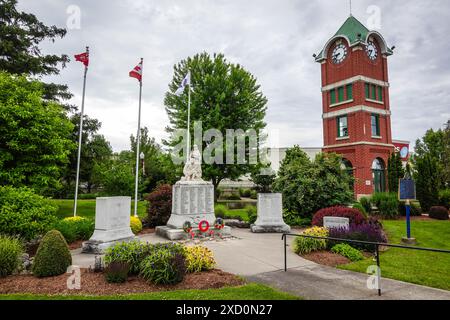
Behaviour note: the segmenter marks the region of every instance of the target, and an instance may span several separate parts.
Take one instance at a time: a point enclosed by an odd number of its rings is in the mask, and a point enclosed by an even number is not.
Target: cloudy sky
[[[249,1],[229,0],[186,0],[182,1],[120,0],[19,0],[19,9],[31,12],[47,24],[66,27],[68,22],[71,28],[64,39],[42,45],[44,52],[74,54],[82,52],[87,44],[91,47],[91,66],[89,71],[85,113],[102,121],[101,133],[105,135],[116,151],[129,148],[129,137],[137,129],[138,85],[136,81],[128,77],[128,73],[138,62],[141,56],[145,58],[142,123],[158,141],[167,136],[164,129],[168,122],[163,103],[163,98],[173,74],[173,65],[182,59],[202,51],[224,53],[231,62],[239,63],[256,76],[269,102],[266,120],[269,129],[279,132],[279,147],[285,147],[297,144],[306,147],[319,147],[323,145],[321,113],[320,65],[314,62],[312,54],[320,51],[325,43],[338,29],[349,15],[349,0],[253,0]],[[450,117],[450,0],[424,0],[353,0],[353,14],[364,24],[378,27],[390,46],[396,45],[395,55],[389,58],[390,72],[393,138],[414,141],[428,129],[441,127]],[[81,105],[82,69],[81,63],[72,61],[59,76],[44,80],[68,84],[75,96],[72,103]],[[81,14],[79,29],[73,18],[78,9]]]

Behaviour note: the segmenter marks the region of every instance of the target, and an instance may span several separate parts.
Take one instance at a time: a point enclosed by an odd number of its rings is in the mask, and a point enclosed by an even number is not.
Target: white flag
[[[179,88],[176,90],[175,95],[179,96],[183,94],[185,87],[189,85],[190,87],[190,70],[188,73],[182,81]]]

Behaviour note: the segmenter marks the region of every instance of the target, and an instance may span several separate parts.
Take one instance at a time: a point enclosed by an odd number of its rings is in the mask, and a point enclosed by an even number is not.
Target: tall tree
[[[440,178],[438,168],[438,161],[429,154],[425,154],[424,156],[416,159],[416,172],[415,176],[416,184],[417,197],[420,203],[421,207],[424,212],[428,212],[431,207],[439,204],[439,182]]]
[[[277,177],[273,186],[274,190],[283,194],[283,207],[292,214],[298,217],[305,218],[311,218],[314,213],[322,208],[339,205],[347,205],[353,201],[353,191],[350,186],[354,178],[349,175],[347,171],[341,168],[342,159],[339,155],[331,153],[322,153],[317,155],[314,161],[310,160],[306,153],[296,146],[287,151],[285,159],[282,161]]]
[[[160,184],[174,184],[181,175],[181,171],[179,167],[175,166],[172,162],[169,154],[167,154],[155,140],[154,138],[149,136],[149,132],[147,127],[141,128],[140,141],[140,152],[145,155],[143,160],[144,166],[144,170],[141,163],[140,167],[140,174],[143,179],[140,189],[140,193],[148,193],[155,189]],[[130,135],[131,151],[135,155],[136,151],[136,139],[134,135]],[[135,168],[135,157],[133,159],[133,168]]]
[[[177,129],[187,129],[188,100],[186,91],[181,97],[174,94],[185,75],[190,71],[193,90],[191,97],[191,121],[202,121],[203,132],[209,129],[216,129],[223,137],[222,141],[212,138],[207,141],[202,141],[202,150],[209,149],[215,146],[212,156],[224,160],[210,164],[202,163],[203,179],[211,180],[215,187],[224,179],[237,179],[241,176],[252,172],[256,164],[245,163],[247,164],[226,163],[226,150],[236,151],[236,139],[228,146],[225,138],[227,129],[240,129],[244,132],[250,129],[254,129],[258,135],[266,126],[264,120],[266,109],[267,100],[261,91],[255,77],[241,66],[227,61],[222,53],[211,56],[205,52],[183,60],[174,67],[174,75],[165,98],[165,106],[171,123],[167,128],[167,132],[173,132]],[[245,159],[249,158],[250,150],[247,142],[245,148]],[[173,146],[177,144],[179,140],[171,139],[166,145]],[[193,137],[194,128],[191,124],[191,136]]]
[[[399,183],[399,179],[402,179],[405,175],[405,170],[404,170],[401,158],[400,153],[396,152],[393,152],[390,156],[388,160],[388,185],[389,191],[394,193],[398,193]]]
[[[59,179],[62,174],[62,169],[67,164],[69,154],[75,146],[69,138],[73,128],[72,123],[68,120],[62,107],[54,102],[45,103],[42,99],[43,88],[41,83],[35,81],[31,82],[22,76],[13,76],[0,71],[0,185],[25,186],[31,187],[41,194],[48,193],[51,189],[60,187]]]
[[[96,119],[89,118],[88,116],[84,116],[83,130],[82,135],[82,143],[80,167],[80,182],[85,183],[88,193],[91,193],[96,186],[95,180],[93,176],[95,165],[108,160],[112,155],[112,148],[110,144],[103,135],[98,134],[98,132],[101,127],[101,123]],[[60,196],[67,197],[73,196],[75,185],[77,162],[77,149],[73,149],[69,157],[69,162],[63,178],[64,185],[65,187]],[[75,128],[71,133],[70,137],[73,143],[77,146],[79,137],[79,132],[80,114],[76,114],[70,117],[70,120]]]
[[[436,168],[438,177],[438,188],[444,188],[450,185],[450,177],[444,173],[449,169],[449,165],[446,160],[446,156],[450,151],[450,145],[449,140],[446,139],[446,135],[448,135],[448,129],[444,130],[441,129],[437,130],[429,129],[425,134],[422,139],[418,139],[416,142],[414,162],[415,161],[422,159],[427,155],[436,161]]]
[[[0,0],[0,70],[6,71],[13,74],[24,74],[32,77],[36,79],[47,75],[58,75],[60,71],[70,59],[65,55],[43,54],[39,46],[42,41],[49,40],[53,42],[58,38],[63,38],[66,34],[66,30],[55,26],[47,26],[43,23],[39,21],[35,15],[23,12],[17,10],[17,0]],[[50,83],[44,85],[44,89],[42,95],[44,99],[59,101],[68,99],[72,96],[66,85],[62,85]]]

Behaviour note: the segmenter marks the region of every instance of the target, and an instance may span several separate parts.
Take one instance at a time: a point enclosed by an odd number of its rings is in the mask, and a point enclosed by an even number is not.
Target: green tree
[[[0,185],[11,185],[17,187],[28,186],[43,194],[48,193],[51,189],[60,187],[60,178],[64,167],[68,161],[68,155],[75,146],[68,138],[74,127],[66,116],[62,107],[54,102],[46,103],[42,100],[43,85],[36,81],[29,82],[24,76],[13,76],[0,71]]]
[[[23,74],[29,76],[38,78],[42,76],[53,75],[58,75],[60,71],[60,67],[64,68],[69,59],[67,55],[61,55],[43,54],[38,46],[42,41],[47,40],[54,42],[56,38],[63,38],[66,34],[66,30],[55,26],[47,26],[38,20],[36,16],[32,14],[18,11],[16,7],[17,5],[17,0],[1,0],[0,5],[0,71],[5,71],[14,74]],[[68,91],[68,86],[50,83],[43,85],[42,96],[44,99],[58,101],[70,99],[72,95]]]
[[[390,156],[388,160],[388,184],[389,192],[398,193],[399,183],[399,179],[402,179],[405,175],[405,170],[404,170],[400,154],[397,152],[393,152]]]
[[[93,177],[93,181],[102,188],[102,193],[108,196],[134,196],[135,176],[133,171],[132,160],[133,154],[129,151],[123,151],[119,154],[113,155],[111,159],[94,165]]]
[[[171,133],[178,129],[187,129],[187,111],[188,101],[186,92],[180,97],[174,94],[182,80],[189,70],[191,71],[191,82],[193,89],[191,96],[191,121],[202,121],[203,130],[217,129],[225,138],[227,129],[240,129],[244,132],[252,128],[258,135],[266,126],[264,120],[267,100],[262,93],[255,77],[239,65],[228,62],[222,53],[211,56],[205,52],[183,60],[174,67],[174,75],[165,98],[165,104],[170,123],[166,130]],[[203,178],[211,181],[216,189],[221,180],[226,178],[234,180],[253,171],[256,165],[248,162],[246,164],[226,163],[225,150],[236,150],[236,141],[231,145],[227,145],[224,137],[223,142],[213,139],[201,142],[204,151],[207,147],[218,146],[213,156],[224,160],[222,164],[217,161],[212,164],[202,164]],[[174,147],[180,140],[172,139],[164,144]],[[245,158],[249,159],[249,150],[248,143],[246,143],[245,152]]]
[[[92,119],[85,115],[83,125],[82,142],[80,168],[80,182],[85,183],[87,188],[86,192],[91,193],[93,189],[97,187],[93,177],[95,165],[109,160],[112,155],[112,148],[110,144],[103,135],[98,134],[98,131],[101,127],[101,123],[96,119]],[[63,177],[64,189],[59,196],[65,197],[69,197],[73,196],[75,189],[75,184],[77,164],[78,148],[74,148],[69,157],[69,164],[68,164]],[[79,130],[80,114],[71,115],[70,119],[75,129],[70,133],[70,138],[74,144],[78,146],[79,136]]]
[[[149,132],[147,127],[141,128],[140,141],[140,153],[144,153],[144,171],[141,163],[140,165],[140,174],[143,179],[141,184],[140,193],[148,193],[155,189],[159,184],[172,184],[176,182],[181,175],[180,167],[174,165],[169,154],[165,152],[155,140],[155,139],[149,136]],[[135,169],[136,139],[134,135],[130,135],[131,151],[134,155],[132,163]]]
[[[320,209],[332,206],[341,205],[346,205],[354,201],[353,192],[350,187],[353,178],[348,174],[346,170],[342,170],[341,165],[342,158],[339,155],[331,153],[322,153],[317,155],[314,161],[310,160],[305,152],[303,152],[297,145],[287,151],[285,159],[282,161],[278,176],[274,184],[274,190],[283,194],[283,206],[286,210],[303,218],[310,218],[314,213]]]
[[[417,197],[420,202],[421,207],[424,212],[428,212],[431,207],[439,204],[439,182],[440,178],[438,168],[438,161],[429,154],[425,154],[424,156],[416,159],[416,172],[415,176],[416,184],[416,189]]]
[[[432,129],[428,130],[423,137],[423,138],[416,141],[414,162],[424,158],[427,155],[436,161],[436,168],[438,177],[438,188],[443,188],[450,185],[450,178],[447,174],[450,166],[446,160],[446,155],[450,154],[450,140],[448,140],[448,127],[444,130],[440,129],[436,131]]]

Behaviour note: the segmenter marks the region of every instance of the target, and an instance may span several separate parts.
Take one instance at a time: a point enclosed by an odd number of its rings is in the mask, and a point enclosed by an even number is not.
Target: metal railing
[[[450,253],[450,250],[430,248],[419,247],[402,245],[385,243],[373,242],[345,239],[329,237],[310,236],[299,234],[283,234],[282,239],[284,242],[284,271],[287,272],[287,236],[300,237],[313,239],[320,240],[325,240],[339,242],[351,243],[369,245],[374,246],[375,255],[378,271],[377,269],[378,285],[378,295],[381,296],[381,289],[380,256],[379,246],[384,247],[388,247],[404,249],[413,250],[433,252],[442,253]]]

